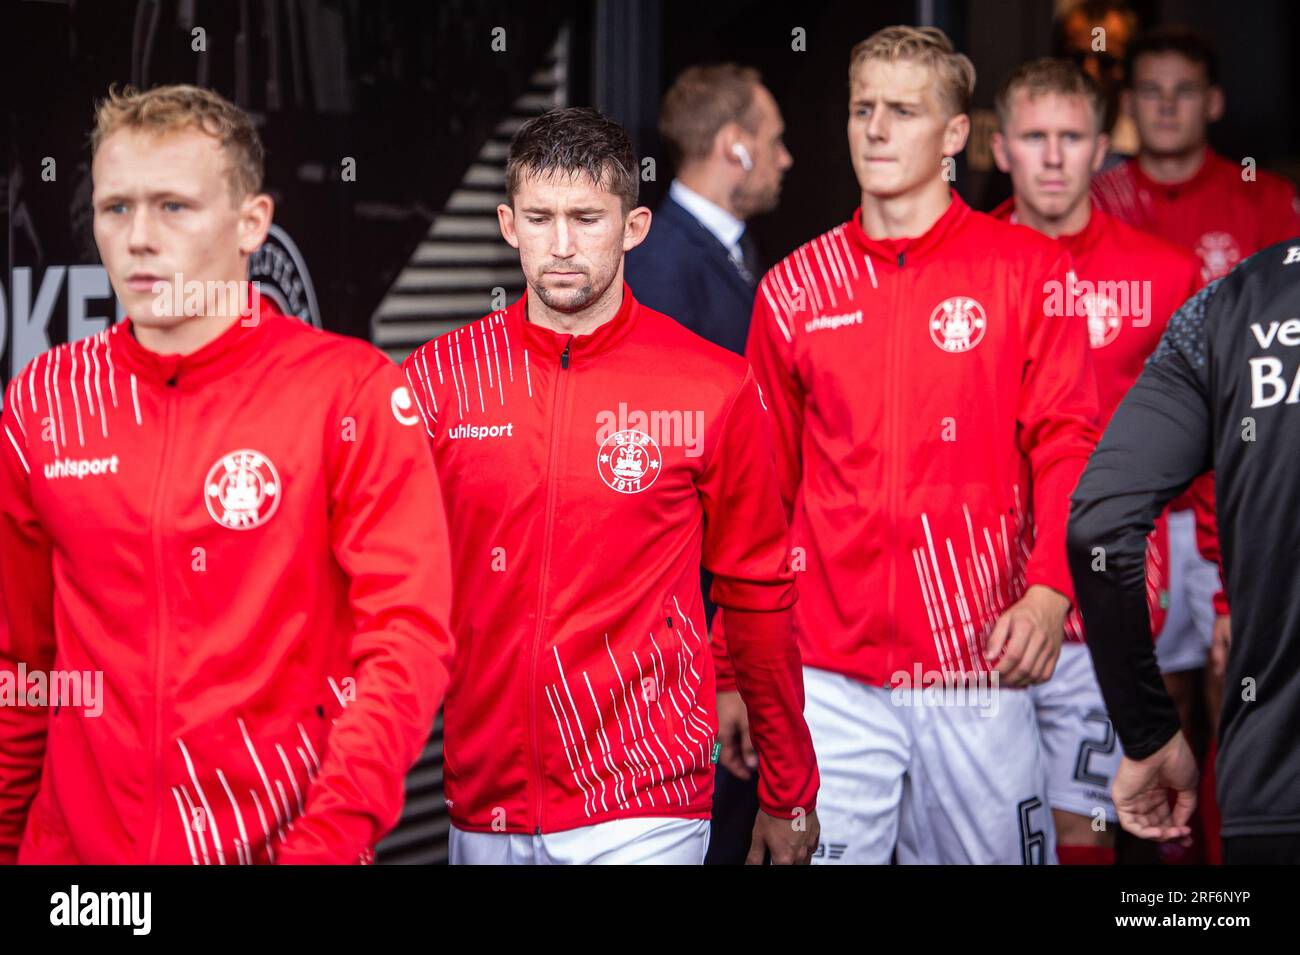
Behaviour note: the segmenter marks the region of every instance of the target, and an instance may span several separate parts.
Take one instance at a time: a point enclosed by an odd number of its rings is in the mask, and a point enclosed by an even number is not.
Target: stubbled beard
[[[554,291],[539,283],[536,290],[539,299],[549,308],[555,311],[568,313],[579,311],[590,303],[595,296],[592,284],[586,284],[574,289]]]
[[[741,213],[739,217],[743,220],[772,211],[778,206],[780,189],[779,185],[774,188],[758,191],[749,191],[743,186],[737,186],[731,194],[732,206]]]

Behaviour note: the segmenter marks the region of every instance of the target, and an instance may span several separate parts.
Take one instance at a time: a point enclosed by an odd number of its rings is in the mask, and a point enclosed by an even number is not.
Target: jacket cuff
[[[820,782],[812,740],[803,713],[805,700],[801,662],[793,634],[791,610],[768,612],[731,610],[729,645],[735,662],[738,685],[749,715],[750,734],[759,757],[758,801],[764,812],[775,817],[793,819],[813,811]]]
[[[793,820],[793,819],[805,817],[816,809],[816,799],[815,795],[806,801],[808,805],[801,805],[793,809],[786,807],[771,804],[766,800],[760,797],[759,801],[760,807],[764,813],[774,818]]]
[[[1032,557],[1026,569],[1026,588],[1037,585],[1045,586],[1065,596],[1073,607],[1076,603],[1073,581],[1063,557],[1058,567],[1045,560],[1040,561]]]
[[[374,859],[373,826],[367,818],[359,816],[327,819],[309,813],[292,822],[293,829],[276,853],[276,863],[282,865],[341,865],[372,864]]]
[[[1176,718],[1165,723],[1150,736],[1143,740],[1131,744],[1122,740],[1125,756],[1133,760],[1144,760],[1158,751],[1170,741],[1182,729]]]
[[[724,608],[718,607],[714,614],[710,633],[711,651],[715,672],[715,688],[718,693],[738,691],[734,668],[727,648],[724,619],[726,612]]]

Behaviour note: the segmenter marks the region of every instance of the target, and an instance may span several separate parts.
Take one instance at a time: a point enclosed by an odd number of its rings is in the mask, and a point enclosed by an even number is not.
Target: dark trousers
[[[720,764],[716,767],[715,784],[709,846],[705,859],[705,865],[740,865],[744,863],[752,841],[752,834],[758,810],[757,785],[758,773],[754,770],[749,781],[738,779]]]
[[[757,771],[753,772],[749,781],[741,780],[731,774],[719,763],[716,767],[709,848],[705,860],[705,865],[739,865],[744,863],[752,841],[752,832],[758,810],[757,787]],[[701,579],[707,624],[711,626],[714,606],[709,598],[712,580],[712,575],[702,568]]]

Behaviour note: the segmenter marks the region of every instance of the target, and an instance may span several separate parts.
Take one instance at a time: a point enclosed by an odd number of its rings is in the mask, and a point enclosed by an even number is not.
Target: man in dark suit
[[[777,104],[756,70],[729,64],[690,67],[680,75],[664,98],[658,126],[678,169],[667,196],[655,212],[648,238],[625,256],[625,277],[640,303],[668,315],[706,339],[743,356],[754,297],[762,271],[755,243],[746,230],[746,219],[777,207],[782,177],[793,161],[783,142],[784,124]],[[740,864],[747,858],[757,809],[757,758],[750,743],[745,706],[733,687],[718,687],[719,740],[722,750],[717,773],[707,864]],[[711,624],[710,575],[701,571],[706,611]]]
[[[777,207],[782,177],[793,162],[782,140],[784,125],[777,104],[756,70],[729,64],[690,67],[679,76],[664,98],[658,126],[679,170],[667,196],[656,210],[648,238],[626,257],[627,282],[640,302],[672,317],[701,336],[736,353],[743,355],[756,286],[762,272],[755,243],[746,231],[746,219]]]

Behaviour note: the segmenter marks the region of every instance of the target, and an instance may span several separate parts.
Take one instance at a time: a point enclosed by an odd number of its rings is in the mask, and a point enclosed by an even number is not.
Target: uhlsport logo
[[[987,322],[985,311],[975,299],[964,296],[954,296],[943,301],[935,308],[930,317],[929,325],[931,338],[940,349],[949,353],[960,353],[973,349],[983,338]]]
[[[835,315],[819,316],[805,323],[805,332],[810,333],[825,330],[833,330],[848,326],[863,324],[863,313],[860,309],[850,313]]]
[[[231,529],[245,530],[257,527],[267,522],[277,509],[282,495],[282,487],[276,468],[266,456],[254,450],[243,449],[228,453],[215,463],[208,473],[204,486],[205,503],[210,514],[218,524]]]
[[[1123,326],[1123,321],[1117,304],[1108,296],[1097,293],[1086,293],[1081,295],[1075,307],[1086,316],[1091,347],[1095,349],[1104,347],[1115,341]]]
[[[657,443],[647,434],[634,430],[622,430],[610,435],[603,443],[598,454],[597,469],[602,480],[615,491],[626,494],[636,493],[644,490],[654,483],[662,467],[662,457]]]
[[[1241,258],[1241,252],[1233,236],[1225,232],[1214,231],[1203,234],[1197,243],[1195,251],[1202,261],[1202,279],[1207,282],[1226,275]]]

